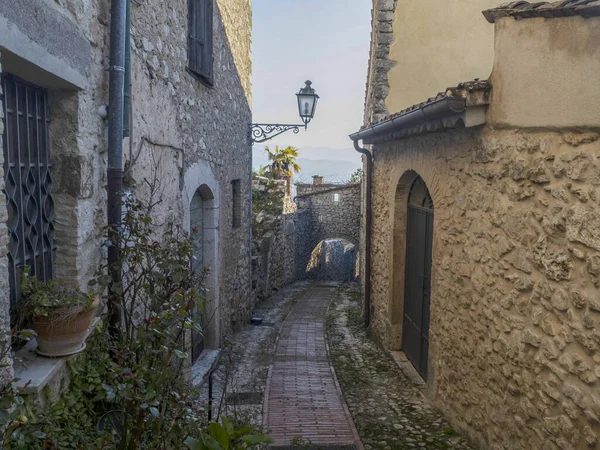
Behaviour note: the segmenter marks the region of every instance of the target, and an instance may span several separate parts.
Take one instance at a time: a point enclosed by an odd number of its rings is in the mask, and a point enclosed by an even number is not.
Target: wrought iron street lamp
[[[292,130],[295,134],[299,133],[300,128],[303,127],[306,129],[308,124],[314,117],[319,97],[311,86],[312,82],[308,79],[305,84],[296,95],[298,103],[299,114],[304,124],[261,124],[257,123],[251,124],[251,139],[252,143],[261,143],[271,139],[287,131]]]

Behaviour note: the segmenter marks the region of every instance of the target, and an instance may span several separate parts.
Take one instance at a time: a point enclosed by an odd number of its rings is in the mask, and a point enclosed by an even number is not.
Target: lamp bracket
[[[298,134],[301,127],[307,128],[308,121],[304,124],[298,124],[300,125],[292,124],[250,124],[250,138],[252,143],[261,143],[271,139],[287,131],[292,130],[294,134]]]

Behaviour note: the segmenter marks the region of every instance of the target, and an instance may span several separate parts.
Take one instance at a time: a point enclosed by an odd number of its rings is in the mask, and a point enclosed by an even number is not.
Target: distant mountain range
[[[295,181],[300,182],[312,182],[312,176],[317,175],[323,176],[327,182],[346,182],[356,170],[362,166],[360,155],[353,148],[343,149],[334,149],[322,147],[304,147],[299,150],[300,155],[298,162],[302,169],[301,173],[295,175]],[[253,152],[253,168],[257,170],[260,165],[264,166],[269,163],[263,146],[255,146]]]

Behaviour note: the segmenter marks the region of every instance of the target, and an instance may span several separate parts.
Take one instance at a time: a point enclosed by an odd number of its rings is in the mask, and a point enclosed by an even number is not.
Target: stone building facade
[[[246,320],[251,312],[251,147],[247,134],[247,124],[251,122],[251,6],[249,0],[206,0],[212,2],[213,78],[209,84],[188,70],[189,3],[193,0],[158,1],[131,2],[131,137],[124,140],[125,188],[142,200],[156,203],[152,213],[158,228],[171,222],[188,232],[199,223],[202,236],[198,257],[212,270],[208,280],[210,308],[216,319],[206,327],[205,346],[215,348],[234,323]],[[0,1],[0,49],[3,79],[17,80],[47,96],[49,149],[51,162],[54,237],[55,243],[54,276],[66,284],[85,287],[101,259],[102,228],[106,223],[106,123],[97,112],[108,100],[108,73],[110,2],[85,0],[26,0],[19,2]],[[3,196],[0,205],[0,318],[5,330],[9,327],[7,209]],[[1,109],[0,133],[9,130],[5,104]],[[0,175],[1,187],[9,175],[4,170]]]
[[[361,210],[360,206],[361,184],[338,185],[325,183],[321,177],[315,177],[315,184],[296,184],[296,196],[292,197],[291,178],[282,180],[270,180],[266,178],[258,177],[253,180],[253,187],[260,196],[269,193],[279,212],[270,214],[265,211],[254,211],[253,224],[253,279],[254,293],[257,299],[262,299],[293,282],[307,278],[330,279],[354,279],[356,275],[356,256],[360,233]],[[329,240],[345,240],[343,245],[323,244]],[[325,270],[316,270],[325,260],[329,263],[321,265]],[[352,265],[347,267],[351,259]]]
[[[419,2],[399,2],[394,11],[391,1],[375,1],[373,41],[388,33],[394,52],[372,52],[365,115],[366,127],[351,137],[368,147],[373,157],[372,234],[371,329],[390,351],[404,351],[427,384],[426,393],[454,424],[465,431],[483,449],[586,449],[600,446],[600,216],[597,212],[600,200],[600,90],[590,74],[600,72],[600,23],[598,2],[508,3],[482,12],[478,2],[448,2],[449,11],[490,30],[477,43],[464,34],[450,33],[438,42],[447,50],[439,58],[416,38],[409,43],[399,40],[407,11],[420,15],[433,13]],[[398,74],[414,70],[404,66],[403,51],[421,54],[430,67],[421,67],[423,84],[403,84]],[[461,84],[463,53],[482,62],[468,67],[481,79]],[[413,93],[427,89],[431,92],[414,105]],[[391,15],[397,19],[390,29]]]
[[[360,209],[360,199],[361,187],[360,183],[355,183],[342,185],[325,183],[319,184],[296,184],[296,199],[299,209],[309,209],[311,214],[311,223],[310,246],[314,247],[321,241],[327,239],[345,239],[358,246],[361,214]]]

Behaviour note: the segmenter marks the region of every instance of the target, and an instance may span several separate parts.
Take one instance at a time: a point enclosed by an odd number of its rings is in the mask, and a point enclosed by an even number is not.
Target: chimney
[[[320,185],[324,184],[324,177],[317,175],[316,175],[312,177],[313,179],[313,185]]]

